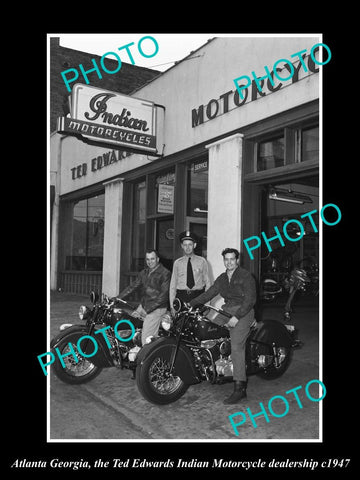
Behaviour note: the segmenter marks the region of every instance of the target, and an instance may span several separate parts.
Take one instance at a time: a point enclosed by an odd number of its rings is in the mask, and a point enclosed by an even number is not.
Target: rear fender
[[[98,349],[95,355],[88,357],[90,362],[97,366],[101,368],[110,367],[114,365],[110,353],[110,351],[102,334],[94,335],[94,332],[91,336],[94,338],[98,346]],[[74,325],[69,327],[62,331],[51,340],[50,345],[51,349],[55,349],[59,345],[60,341],[65,341],[68,339],[69,343],[73,334],[79,334],[82,338],[82,336],[89,335],[89,329],[84,325]],[[93,342],[89,342],[89,355],[94,349]],[[85,339],[81,345],[82,350],[87,354],[87,350],[85,346]]]
[[[188,347],[182,344],[180,345],[175,362],[174,371],[175,376],[179,376],[183,381],[185,383],[189,385],[197,383],[201,381],[195,367],[192,355]],[[150,354],[156,354],[156,352],[161,353],[162,357],[170,361],[172,353],[176,347],[176,339],[171,337],[161,337],[143,346],[137,357],[137,365],[142,366]]]
[[[288,348],[290,348],[292,344],[292,338],[290,334],[284,325],[278,321],[274,320],[265,320],[260,323],[253,336],[252,337],[253,340],[268,344],[271,347],[274,342],[276,346],[282,346]]]

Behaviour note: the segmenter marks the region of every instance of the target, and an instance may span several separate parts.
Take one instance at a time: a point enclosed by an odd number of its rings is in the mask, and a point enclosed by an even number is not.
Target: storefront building
[[[177,235],[185,229],[191,229],[199,238],[197,252],[207,258],[214,279],[224,269],[221,252],[226,246],[240,249],[242,263],[259,281],[271,261],[263,248],[254,251],[254,261],[244,252],[243,239],[264,231],[272,238],[274,225],[281,227],[287,219],[299,219],[302,214],[319,208],[319,131],[320,67],[317,61],[320,49],[312,47],[322,41],[319,37],[264,37],[214,38],[180,62],[133,93],[133,97],[153,102],[164,115],[158,126],[156,154],[145,154],[114,147],[87,144],[78,137],[54,133],[51,140],[51,149],[57,152],[59,208],[52,216],[52,236],[51,289],[87,294],[92,287],[113,296],[129,283],[144,264],[145,249],[149,247],[159,250],[162,262],[171,270],[173,261],[182,254]],[[304,221],[305,236],[299,241],[293,243],[295,260],[310,257],[319,262],[318,235],[311,235]],[[233,80],[247,75],[251,80],[247,88],[237,89]],[[265,65],[272,74],[256,82],[253,78],[265,76]],[[271,243],[274,249],[281,245],[275,240]],[[278,75],[274,77],[274,64]]]

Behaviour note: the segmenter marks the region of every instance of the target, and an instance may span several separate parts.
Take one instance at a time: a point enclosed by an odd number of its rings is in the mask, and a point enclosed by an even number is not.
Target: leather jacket
[[[171,274],[169,270],[164,267],[160,262],[157,267],[150,273],[149,268],[145,268],[140,272],[135,280],[131,284],[118,294],[118,297],[123,299],[138,289],[140,292],[141,304],[144,310],[148,313],[150,313],[158,308],[167,308],[168,306],[170,280]]]
[[[245,316],[252,309],[253,309],[256,302],[256,286],[255,281],[250,273],[246,270],[238,266],[232,275],[230,283],[226,271],[217,277],[213,285],[205,292],[189,302],[191,306],[196,306],[207,302],[219,294],[224,298],[225,302],[221,309],[235,316],[239,319]]]

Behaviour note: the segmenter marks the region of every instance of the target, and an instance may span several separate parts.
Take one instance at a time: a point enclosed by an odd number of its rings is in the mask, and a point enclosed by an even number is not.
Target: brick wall
[[[110,74],[103,72],[100,66],[100,56],[93,54],[79,51],[59,46],[59,37],[50,38],[50,132],[56,131],[56,124],[58,116],[64,116],[64,104],[67,105],[67,99],[69,94],[61,75],[62,71],[72,68],[79,70],[78,65],[82,64],[85,70],[94,68],[91,59],[95,59],[102,75],[102,79],[99,78],[96,72],[90,73],[89,78],[90,85],[125,94],[129,94],[158,75],[159,71],[146,68],[122,62],[121,70],[114,74]],[[116,60],[107,57],[105,64],[109,70],[115,70],[118,64]],[[85,83],[80,72],[77,82]]]

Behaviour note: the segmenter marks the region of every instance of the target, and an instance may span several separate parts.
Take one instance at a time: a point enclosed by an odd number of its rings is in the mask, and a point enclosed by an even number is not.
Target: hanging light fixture
[[[285,202],[297,204],[313,203],[313,200],[307,195],[303,194],[299,192],[296,192],[290,189],[282,189],[278,188],[270,187],[268,198],[272,200],[280,201]]]

